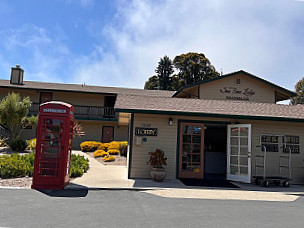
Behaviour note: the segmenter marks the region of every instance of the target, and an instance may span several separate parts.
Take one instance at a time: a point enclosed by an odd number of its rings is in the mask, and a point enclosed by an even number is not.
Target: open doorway
[[[204,147],[204,175],[205,179],[217,179],[224,180],[226,179],[227,155],[227,125],[205,124]]]

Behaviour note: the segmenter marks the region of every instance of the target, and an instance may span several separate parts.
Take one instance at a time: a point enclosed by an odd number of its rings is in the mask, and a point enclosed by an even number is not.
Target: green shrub
[[[18,177],[31,176],[33,175],[34,159],[34,155],[32,152],[31,154],[21,155],[17,154],[7,155],[0,156],[0,177],[3,178],[14,178]]]
[[[9,144],[10,148],[14,151],[24,151],[27,147],[28,145],[26,141],[20,138],[16,138],[18,139],[12,140]]]
[[[71,164],[70,177],[79,177],[83,175],[83,173],[87,172],[87,171],[89,168],[89,160],[85,158],[83,157],[85,156],[76,155],[72,154],[71,157]]]
[[[23,155],[16,154],[6,155],[0,156],[0,178],[12,178],[29,176],[29,177],[33,176],[34,168],[34,162],[35,156],[34,152],[29,154]],[[71,167],[70,176],[73,177],[79,177],[83,175],[89,168],[89,166],[88,159],[86,159],[82,156],[72,154],[71,159]]]

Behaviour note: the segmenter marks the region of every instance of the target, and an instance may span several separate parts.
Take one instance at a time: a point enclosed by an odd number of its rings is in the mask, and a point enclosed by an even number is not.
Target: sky
[[[304,1],[298,0],[42,0],[0,0],[0,79],[9,79],[11,67],[19,64],[25,70],[24,79],[29,80],[50,82],[88,84],[93,85],[127,87],[132,88],[143,88],[146,80],[154,74],[158,62],[164,55],[168,55],[171,59],[180,54],[191,52],[204,53],[219,72],[230,73],[241,69],[293,91],[295,85],[304,75]]]

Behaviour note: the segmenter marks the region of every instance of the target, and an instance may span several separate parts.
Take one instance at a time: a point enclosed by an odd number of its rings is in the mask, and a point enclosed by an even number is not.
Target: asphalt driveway
[[[169,197],[164,197],[149,193],[147,191],[115,190],[78,190],[47,192],[41,192],[33,190],[22,189],[18,190],[14,189],[0,189],[0,227],[290,227],[303,227],[304,200],[302,194],[295,201],[285,202],[254,201],[244,200],[223,200],[197,199],[193,198],[189,199]]]

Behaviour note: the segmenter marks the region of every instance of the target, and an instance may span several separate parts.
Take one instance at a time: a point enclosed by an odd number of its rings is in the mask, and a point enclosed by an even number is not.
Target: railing
[[[115,112],[113,107],[90,106],[89,106],[73,105],[75,110],[75,112],[74,114],[76,118],[86,119],[90,120],[91,119],[104,119],[102,118],[109,119],[113,119],[117,118],[117,114]],[[39,110],[39,103],[32,103],[32,105],[29,110],[29,114],[31,115],[38,114]]]
[[[2,125],[0,125],[0,138],[8,138],[10,133],[10,132],[7,128]]]

